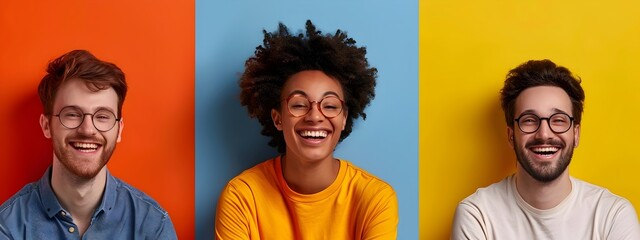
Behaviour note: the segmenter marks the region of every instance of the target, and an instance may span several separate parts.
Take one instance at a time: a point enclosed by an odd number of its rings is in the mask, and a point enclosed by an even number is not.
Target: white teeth
[[[536,148],[532,148],[533,151],[536,152],[555,152],[559,150],[559,148],[555,147],[540,147]]]
[[[98,145],[93,143],[73,143],[73,146],[77,148],[86,149],[97,149],[98,147]]]
[[[323,137],[321,138],[327,137],[328,134],[327,131],[322,130],[318,131],[313,131],[305,130],[300,132],[300,135],[304,137]]]

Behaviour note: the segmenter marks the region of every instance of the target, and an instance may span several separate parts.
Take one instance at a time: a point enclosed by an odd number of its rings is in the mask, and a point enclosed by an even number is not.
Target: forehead
[[[79,79],[71,79],[64,83],[58,88],[54,102],[54,112],[57,111],[66,106],[76,106],[85,111],[94,111],[100,108],[105,108],[115,112],[117,109],[118,98],[117,94],[113,88],[109,88],[104,90],[92,91],[85,82]]]
[[[528,88],[521,92],[516,99],[515,106],[515,117],[526,111],[531,111],[542,116],[549,115],[559,111],[567,113],[571,115],[572,111],[572,106],[570,97],[568,95],[562,88],[553,86],[539,86]]]
[[[282,90],[282,96],[288,96],[297,92],[302,92],[310,98],[315,99],[321,98],[328,93],[335,93],[343,100],[343,91],[339,81],[325,74],[324,72],[316,70],[305,70],[297,73],[291,76],[285,83]]]

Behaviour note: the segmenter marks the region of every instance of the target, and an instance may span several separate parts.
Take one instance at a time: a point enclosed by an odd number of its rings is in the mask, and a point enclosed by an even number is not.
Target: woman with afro
[[[263,44],[257,47],[254,55],[247,60],[240,81],[242,105],[247,107],[250,116],[258,119],[262,126],[262,134],[271,138],[269,145],[277,148],[280,155],[259,164],[245,171],[231,180],[221,194],[217,209],[215,229],[217,239],[396,239],[398,216],[398,204],[394,190],[385,182],[345,160],[334,158],[334,147],[351,133],[355,119],[366,116],[364,109],[375,96],[374,89],[376,84],[377,70],[369,65],[365,56],[366,49],[355,45],[355,41],[339,30],[332,34],[323,34],[308,20],[305,33],[294,35],[281,23],[274,33],[265,31]]]

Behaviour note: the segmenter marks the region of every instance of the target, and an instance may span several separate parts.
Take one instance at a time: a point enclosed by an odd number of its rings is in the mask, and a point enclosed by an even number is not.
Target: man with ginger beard
[[[585,96],[579,80],[566,68],[559,66],[548,60],[531,60],[519,66],[508,73],[501,92],[501,100],[506,120],[509,143],[514,149],[517,159],[516,173],[499,182],[478,190],[459,204],[456,210],[452,231],[452,239],[587,239],[622,239],[635,240],[640,239],[640,227],[635,210],[629,201],[601,187],[593,185],[570,176],[568,170],[572,155],[579,142],[581,118]]]
[[[38,92],[45,112],[40,116],[40,123],[44,136],[52,140],[54,152],[52,164],[39,181],[29,184],[0,206],[0,239],[177,239],[175,230],[167,212],[155,201],[145,194],[110,174],[106,166],[115,148],[116,143],[120,141],[123,128],[122,107],[127,90],[124,73],[114,64],[100,60],[87,51],[81,50],[74,50],[52,61],[38,87]]]

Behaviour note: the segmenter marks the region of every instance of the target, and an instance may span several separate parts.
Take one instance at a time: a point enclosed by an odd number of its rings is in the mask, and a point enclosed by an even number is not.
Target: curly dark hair
[[[321,31],[317,30],[311,21],[306,20],[306,33],[292,35],[284,24],[280,23],[277,31],[271,33],[263,30],[264,37],[263,44],[255,48],[255,54],[245,62],[245,70],[239,82],[241,89],[240,99],[242,105],[247,107],[250,117],[257,117],[263,128],[261,134],[271,137],[269,145],[277,148],[278,152],[285,153],[286,145],[282,131],[278,131],[272,122],[271,109],[280,110],[281,92],[284,84],[293,75],[304,70],[318,70],[339,81],[345,94],[345,103],[348,113],[345,128],[341,133],[340,142],[346,138],[352,131],[354,120],[359,117],[366,119],[365,108],[375,96],[374,88],[376,84],[377,68],[370,67],[366,57],[366,47],[356,47],[356,41],[348,37],[346,33],[338,29],[333,35],[329,34],[323,35]]]
[[[514,127],[514,121],[515,101],[521,92],[530,87],[543,86],[554,86],[562,88],[566,92],[570,98],[572,103],[572,114],[576,124],[580,124],[583,110],[583,106],[585,98],[585,94],[580,84],[582,80],[578,77],[573,75],[567,68],[558,65],[547,59],[542,60],[530,60],[509,71],[504,82],[504,86],[501,90],[501,103],[505,116],[506,123],[510,127]]]

